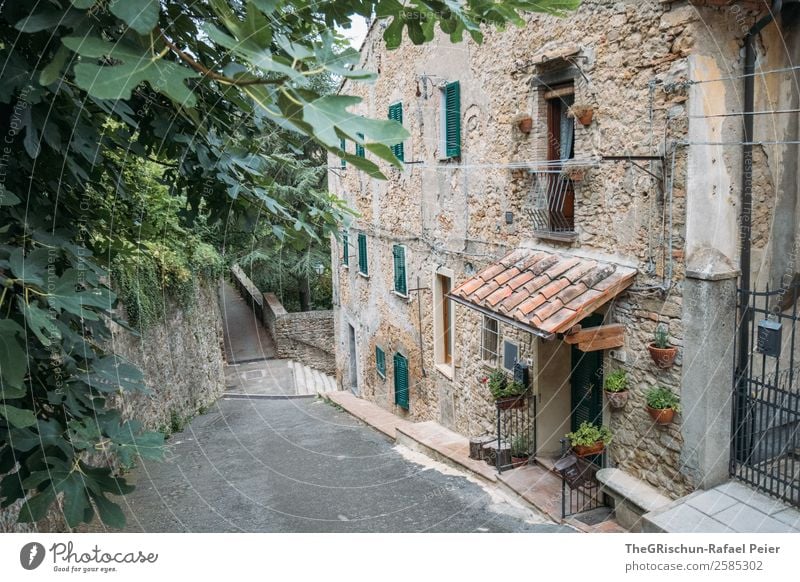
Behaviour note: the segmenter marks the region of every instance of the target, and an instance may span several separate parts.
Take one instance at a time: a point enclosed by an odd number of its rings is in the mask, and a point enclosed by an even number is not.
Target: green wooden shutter
[[[341,140],[340,138],[340,149],[344,152],[346,153],[346,140],[342,138]],[[340,167],[345,169],[346,165],[346,160],[342,157],[340,160]]]
[[[355,150],[356,156],[364,158],[365,156],[365,150],[364,146],[358,143],[356,143]],[[362,133],[357,133],[358,139],[359,137],[362,141],[364,138],[364,134]]]
[[[403,121],[402,103],[397,103],[389,106],[389,119],[396,121],[402,125]],[[404,161],[404,147],[402,142],[401,142],[390,147],[393,153],[400,161]]]
[[[376,369],[378,373],[382,378],[386,378],[385,352],[380,347],[376,346]]]
[[[395,404],[407,410],[409,409],[408,368],[408,360],[403,355],[396,353],[394,357],[394,377],[395,399]]]
[[[347,232],[343,231],[342,234],[342,261],[344,265],[349,265],[349,236]]]
[[[457,157],[461,155],[460,108],[460,83],[456,81],[445,86],[445,152],[447,157]]]
[[[398,245],[393,245],[394,277],[394,289],[398,294],[407,295],[406,267],[405,258],[405,247]]]
[[[359,272],[365,275],[368,275],[367,246],[366,236],[364,233],[358,233],[358,254]]]

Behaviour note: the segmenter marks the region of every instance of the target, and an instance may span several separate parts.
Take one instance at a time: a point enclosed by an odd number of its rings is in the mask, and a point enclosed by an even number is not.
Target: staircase
[[[295,388],[295,392],[297,396],[310,396],[338,391],[335,379],[317,370],[311,368],[299,362],[289,360],[288,364],[293,373]]]

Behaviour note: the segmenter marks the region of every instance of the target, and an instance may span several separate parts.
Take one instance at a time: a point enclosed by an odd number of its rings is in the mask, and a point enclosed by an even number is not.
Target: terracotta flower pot
[[[677,348],[673,347],[663,348],[658,348],[651,342],[647,347],[650,354],[653,360],[659,368],[665,369],[670,368],[673,364],[677,354]]]
[[[501,410],[516,409],[523,408],[525,404],[526,398],[523,394],[519,396],[512,396],[508,397],[500,398],[495,401],[497,408]]]
[[[647,407],[648,412],[653,419],[657,424],[664,425],[669,424],[673,421],[675,410],[670,408],[668,409],[655,409],[648,406]]]
[[[577,456],[582,457],[599,454],[604,450],[604,445],[603,441],[598,441],[591,445],[577,445],[573,446],[573,450]]]
[[[612,409],[620,409],[624,408],[627,402],[628,398],[628,390],[616,392],[604,391],[610,405]]]
[[[523,117],[517,120],[517,126],[519,130],[523,133],[527,134],[531,132],[533,123],[532,117],[528,116],[527,117]]]
[[[512,468],[517,468],[526,465],[528,462],[529,458],[528,456],[522,457],[517,457],[512,455],[511,459],[512,463]]]
[[[577,120],[584,126],[588,126],[592,122],[593,118],[593,109],[590,109],[580,112],[580,115],[576,116]]]

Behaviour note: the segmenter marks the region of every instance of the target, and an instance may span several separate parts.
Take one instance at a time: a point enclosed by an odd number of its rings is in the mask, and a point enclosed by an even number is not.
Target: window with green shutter
[[[389,106],[389,112],[388,116],[390,120],[396,121],[402,125],[403,119],[402,103],[396,103]],[[393,153],[400,161],[404,161],[404,147],[402,142],[401,142],[390,147]]]
[[[342,261],[345,266],[349,266],[349,236],[346,231],[342,231]]]
[[[456,81],[445,86],[443,92],[443,121],[442,125],[443,149],[446,158],[457,157],[461,155],[460,106],[460,83]]]
[[[368,275],[367,248],[367,244],[366,235],[363,233],[358,233],[358,260],[359,272],[364,275]]]
[[[386,375],[385,353],[382,348],[376,346],[375,350],[376,362],[376,368],[377,372],[380,377],[385,379]]]
[[[342,138],[341,140],[340,138],[340,149],[344,152],[346,153],[346,140]],[[346,165],[346,161],[343,156],[340,160],[340,167],[345,169]]]
[[[409,390],[408,367],[408,359],[399,353],[394,354],[394,378],[395,400],[395,404],[407,410],[409,409]]]
[[[394,291],[406,297],[407,293],[407,281],[406,270],[405,247],[401,245],[393,245],[393,252],[394,276]]]
[[[364,158],[365,156],[365,150],[364,146],[356,142],[355,150],[356,156]],[[364,139],[364,134],[362,133],[357,133],[357,137],[362,140]]]

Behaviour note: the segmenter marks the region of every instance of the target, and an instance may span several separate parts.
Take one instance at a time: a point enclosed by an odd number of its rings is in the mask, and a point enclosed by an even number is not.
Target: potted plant
[[[611,407],[614,409],[620,409],[624,407],[628,399],[628,382],[626,370],[620,368],[606,377],[604,384],[604,391]]]
[[[569,109],[569,114],[576,119],[584,126],[588,126],[592,122],[594,109],[591,105],[585,104],[574,104]]]
[[[513,122],[518,128],[521,132],[527,134],[531,132],[533,123],[532,116],[528,113],[524,113],[522,112],[517,114],[513,118]]]
[[[652,359],[659,368],[666,369],[672,366],[677,354],[677,348],[670,346],[668,340],[668,334],[666,326],[659,324],[654,333],[654,341],[647,346]]]
[[[604,449],[612,440],[612,432],[605,426],[597,426],[584,420],[576,431],[568,433],[565,436],[569,441],[576,455],[582,457],[601,453]]]
[[[527,464],[530,454],[530,440],[527,434],[522,434],[514,437],[511,444],[511,454],[512,468],[516,468]]]
[[[668,424],[672,422],[675,413],[680,411],[679,397],[663,386],[657,386],[650,389],[646,394],[646,404],[648,412],[653,419],[658,424]]]
[[[495,400],[498,407],[503,410],[523,407],[525,402],[525,395],[528,391],[528,387],[516,381],[509,381],[505,373],[501,369],[496,369],[484,380],[488,385],[491,394]]]

